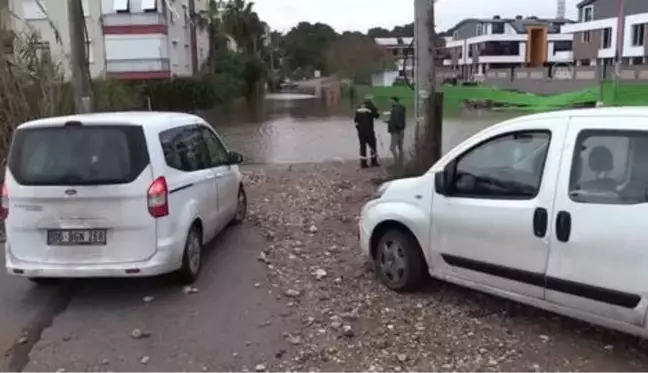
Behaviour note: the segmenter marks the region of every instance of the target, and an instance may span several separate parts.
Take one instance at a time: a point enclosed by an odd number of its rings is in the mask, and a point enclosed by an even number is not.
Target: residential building
[[[88,54],[91,76],[96,77],[113,77],[119,79],[145,79],[168,78],[172,76],[190,76],[198,70],[208,53],[209,42],[205,31],[197,29],[190,15],[207,8],[207,0],[83,0],[83,6],[86,19]],[[66,76],[70,76],[69,56],[70,52],[67,8],[66,3],[61,0],[10,0],[13,12],[23,19],[15,21],[16,30],[36,29],[40,34],[43,48],[48,50],[54,61],[60,62]],[[53,27],[60,33],[60,40],[56,39]]]
[[[624,64],[643,64],[647,62],[648,54],[648,0],[594,0],[584,0],[577,4],[579,18],[577,23],[566,25],[562,28],[562,33],[569,33],[573,35],[573,49],[575,63],[580,66],[607,66],[612,65],[618,51],[623,59]],[[618,32],[622,26],[622,33]]]
[[[400,38],[392,37],[387,38],[375,38],[375,43],[394,59],[396,69],[373,74],[372,79],[373,86],[391,86],[399,77],[403,76],[403,70],[409,79],[413,79],[414,75],[414,66],[413,37],[404,37]]]
[[[447,57],[443,62],[444,66],[448,66],[464,77],[485,75],[487,70],[493,68],[511,68],[524,66],[535,67],[543,66],[554,63],[567,63],[572,61],[572,35],[561,33],[560,28],[564,25],[573,22],[566,19],[542,19],[535,17],[527,17],[503,18],[498,15],[490,19],[469,19],[463,20],[446,32],[446,49]]]

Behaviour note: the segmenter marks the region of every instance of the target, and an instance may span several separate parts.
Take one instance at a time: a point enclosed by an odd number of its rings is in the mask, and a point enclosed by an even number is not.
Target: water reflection
[[[351,160],[358,159],[357,136],[353,121],[354,106],[346,101],[337,106],[326,106],[321,99],[312,96],[295,94],[272,94],[259,107],[253,108],[243,104],[226,114],[201,113],[212,124],[232,149],[243,153],[247,163],[288,163],[317,162],[336,159]],[[511,114],[473,113],[464,116],[444,119],[443,134],[444,132],[443,147],[446,151],[476,132],[505,118]],[[385,122],[379,119],[376,123],[376,129],[379,154],[381,158],[391,157],[389,150],[389,136]],[[413,144],[414,122],[411,118],[407,126],[406,146]],[[386,111],[390,108],[379,108]]]

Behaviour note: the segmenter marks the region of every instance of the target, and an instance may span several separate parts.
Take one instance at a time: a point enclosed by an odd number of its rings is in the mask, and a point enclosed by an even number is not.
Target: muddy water
[[[225,140],[230,148],[243,154],[247,163],[286,163],[317,162],[329,160],[354,160],[358,158],[357,134],[352,119],[354,108],[348,103],[342,103],[334,107],[324,105],[320,99],[311,96],[298,94],[275,94],[269,96],[257,109],[245,105],[235,108],[228,114],[217,115],[209,113],[201,113],[216,129]],[[458,116],[445,118],[443,129],[443,147],[446,152],[460,142],[478,131],[511,116],[511,114],[480,112],[472,112]],[[380,158],[391,157],[389,150],[389,136],[386,123],[380,120],[375,123]],[[406,144],[412,144],[414,136],[414,121],[412,117],[408,124]],[[379,110],[389,110],[386,107]]]

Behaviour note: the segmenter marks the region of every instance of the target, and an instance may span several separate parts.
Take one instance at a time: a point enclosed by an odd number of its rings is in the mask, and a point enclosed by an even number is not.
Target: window
[[[520,42],[516,41],[511,42],[501,41],[496,42],[485,42],[480,55],[487,56],[518,56],[520,53]]]
[[[483,25],[480,23],[479,22],[476,26],[476,35],[479,36],[483,34],[484,33],[483,30]]]
[[[581,11],[581,21],[584,22],[589,22],[593,20],[594,18],[594,9],[593,4],[589,6],[583,7]]]
[[[47,19],[46,15],[44,5],[42,1],[36,0],[22,0],[22,4],[23,18],[26,20],[32,20]]]
[[[453,40],[459,40],[459,35],[458,31],[455,31],[453,34]]]
[[[129,183],[136,179],[149,163],[149,158],[143,131],[140,126],[126,126],[92,125],[94,126],[54,127],[23,129],[16,131],[9,162],[10,169],[17,182],[24,185],[93,185]]]
[[[644,44],[645,30],[645,24],[637,24],[632,26],[632,45],[635,46],[643,46]]]
[[[494,22],[496,23],[492,23],[492,34],[504,34],[505,30],[505,26],[503,22]]]
[[[569,194],[574,202],[604,204],[635,204],[648,202],[648,131],[621,131],[587,130],[580,133],[576,142],[570,177]]]
[[[601,48],[604,49],[609,48],[611,47],[612,35],[612,29],[610,28],[606,28],[602,30]]]
[[[142,0],[141,6],[142,4],[142,10],[145,12],[156,12],[157,10],[157,1],[159,0]]]
[[[228,152],[226,148],[222,142],[212,131],[205,127],[202,127],[201,129],[203,137],[208,149],[210,157],[211,163],[211,167],[215,167],[226,164],[229,159]]]
[[[114,10],[119,13],[122,12],[129,12],[130,10],[130,0],[113,0]]]
[[[572,41],[557,41],[555,42],[554,43],[554,54],[558,52],[568,51],[572,51]]]
[[[582,42],[587,43],[589,43],[591,39],[591,32],[589,31],[585,31],[581,33],[582,37]]]
[[[460,157],[456,163],[455,176],[451,189],[451,194],[456,196],[473,198],[526,199],[535,198],[539,190],[546,157],[550,141],[550,133],[546,131],[526,131],[499,136],[477,146]]]
[[[209,154],[205,143],[201,134],[195,125],[189,125],[168,130],[163,132],[159,135],[166,162],[169,167],[179,170],[189,172],[210,168]]]

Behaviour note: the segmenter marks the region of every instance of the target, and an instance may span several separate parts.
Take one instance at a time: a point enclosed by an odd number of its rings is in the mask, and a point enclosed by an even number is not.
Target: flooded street
[[[347,102],[343,102],[337,107],[327,107],[320,99],[313,96],[287,93],[289,94],[272,94],[267,97],[262,108],[255,111],[244,106],[235,109],[229,114],[216,117],[207,113],[202,115],[210,121],[231,148],[244,154],[247,163],[259,164],[272,163],[305,163],[338,160],[353,160],[358,158],[357,136],[353,121],[354,107]],[[473,112],[457,117],[445,117],[443,127],[443,144],[444,152],[478,131],[511,116],[511,113],[495,113]],[[380,158],[390,157],[387,124],[381,120],[376,120],[376,131]],[[410,118],[408,125],[407,145],[412,145],[414,137],[414,118]],[[390,107],[380,107],[380,111],[387,111]]]

